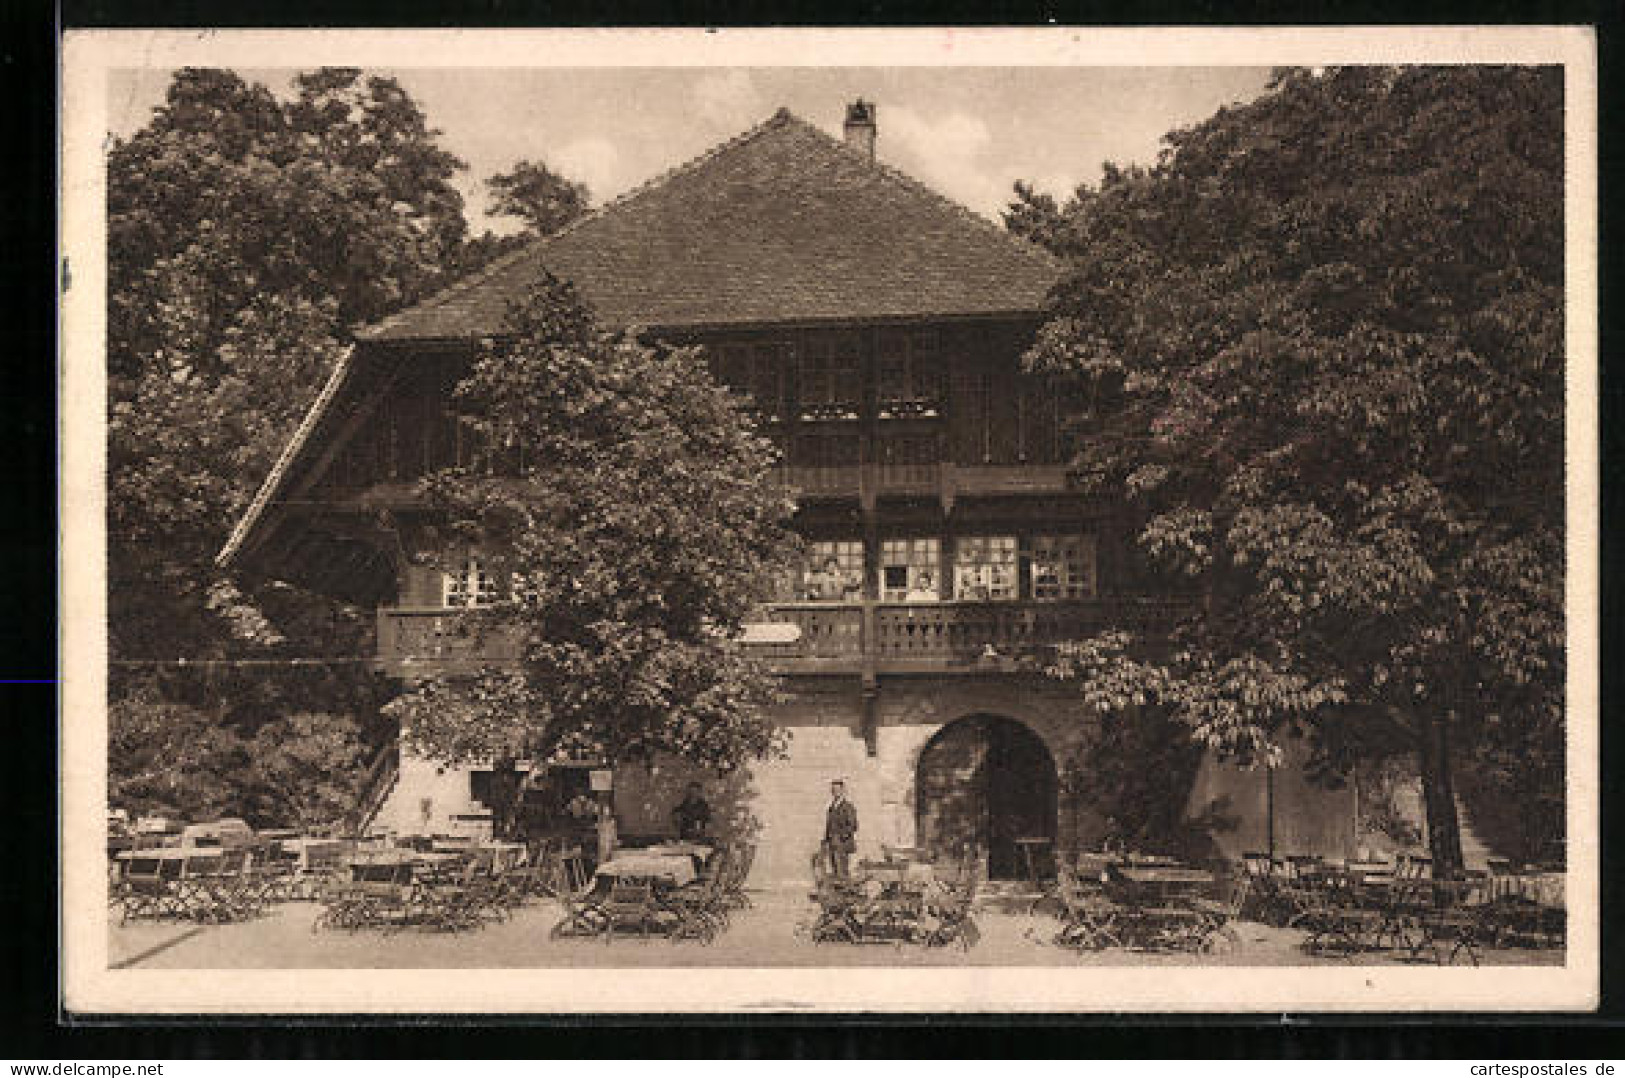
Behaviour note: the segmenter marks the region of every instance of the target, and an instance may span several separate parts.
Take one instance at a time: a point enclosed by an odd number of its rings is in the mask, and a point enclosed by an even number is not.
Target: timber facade
[[[1064,775],[1087,764],[1097,724],[1067,685],[1042,676],[1043,657],[1054,644],[1113,627],[1166,632],[1194,600],[1149,588],[1108,502],[1079,494],[1066,469],[1078,431],[1062,421],[1080,410],[1020,365],[1061,267],[1047,255],[873,160],[875,108],[861,101],[849,111],[844,143],[785,113],[359,336],[220,558],[243,572],[285,579],[377,610],[377,661],[392,677],[503,661],[506,644],[465,630],[504,586],[471,548],[434,567],[413,546],[416,480],[449,463],[503,465],[445,407],[479,340],[498,331],[503,306],[543,269],[573,282],[606,325],[643,326],[649,339],[704,346],[718,378],[746,399],[783,457],[776,478],[794,493],[808,561],[787,577],[750,638],[788,680],[790,699],[775,716],[791,735],[789,756],[724,780],[704,778],[722,829],[756,839],[758,883],[795,885],[808,879],[829,780],[843,777],[860,816],[859,852],[977,843],[993,878],[1025,876],[1028,855],[1098,843],[1107,822],[1065,796]],[[1293,776],[1265,792],[1261,776],[1204,766],[1196,800],[1228,810],[1227,852],[1264,847],[1269,809],[1292,849],[1353,853],[1354,825],[1347,794],[1322,793]],[[488,774],[404,755],[370,807],[373,826],[405,833],[489,828]],[[675,760],[616,769],[614,799],[622,835],[662,832],[691,772]]]

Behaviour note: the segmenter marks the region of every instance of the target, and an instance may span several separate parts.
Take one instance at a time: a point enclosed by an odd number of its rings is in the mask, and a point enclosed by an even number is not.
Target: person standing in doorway
[[[849,859],[855,848],[855,836],[858,830],[858,820],[855,807],[846,799],[844,781],[836,780],[831,783],[831,801],[826,813],[826,823],[823,844],[834,877],[845,879],[849,876]]]

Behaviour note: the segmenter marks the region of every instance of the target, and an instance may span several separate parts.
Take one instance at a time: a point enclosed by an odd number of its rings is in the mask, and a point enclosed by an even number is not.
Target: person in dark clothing
[[[684,798],[675,808],[672,814],[678,837],[686,841],[701,841],[709,835],[711,816],[711,808],[702,795],[700,782],[690,782]]]
[[[858,820],[855,807],[846,799],[844,784],[840,779],[831,783],[831,801],[826,813],[826,821],[823,845],[832,873],[838,878],[847,878],[850,872],[849,860],[855,849],[855,836],[858,830]]]

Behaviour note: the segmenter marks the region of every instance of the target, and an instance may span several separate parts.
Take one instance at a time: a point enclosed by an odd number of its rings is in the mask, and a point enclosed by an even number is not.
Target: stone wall
[[[1086,768],[1097,722],[1063,686],[1037,677],[881,677],[875,708],[874,753],[864,738],[864,703],[857,677],[806,677],[792,683],[789,701],[776,709],[775,718],[789,733],[788,755],[726,775],[703,772],[673,757],[621,766],[616,772],[615,804],[621,834],[630,838],[671,833],[671,812],[691,780],[699,780],[712,809],[716,837],[757,843],[753,883],[762,887],[802,888],[810,884],[833,778],[843,779],[860,818],[857,858],[879,858],[883,846],[908,847],[919,845],[917,771],[921,751],[949,724],[978,715],[1000,716],[1025,724],[1043,741],[1060,773],[1072,763]],[[471,833],[479,824],[453,818],[482,808],[469,798],[468,768],[444,768],[402,752],[400,779],[380,814],[375,829],[397,832]],[[1277,849],[1286,852],[1353,854],[1352,792],[1326,790],[1309,784],[1294,766],[1276,775]],[[1209,760],[1201,766],[1189,799],[1189,814],[1217,819],[1216,848],[1230,856],[1265,846],[1266,838],[1262,775]],[[1076,805],[1062,790],[1058,812],[1057,843],[1061,850],[1098,847],[1103,825],[1087,806]]]
[[[432,834],[490,836],[490,823],[465,817],[486,815],[486,807],[470,797],[470,768],[445,766],[413,754],[403,747],[401,751],[397,781],[378,813],[371,828],[374,832],[400,835],[413,834]]]

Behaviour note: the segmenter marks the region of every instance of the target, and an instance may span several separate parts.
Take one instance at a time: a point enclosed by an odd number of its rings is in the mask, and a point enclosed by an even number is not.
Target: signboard
[[[747,623],[743,626],[742,643],[759,645],[770,644],[790,644],[799,641],[801,637],[801,628],[797,624],[770,622]]]

